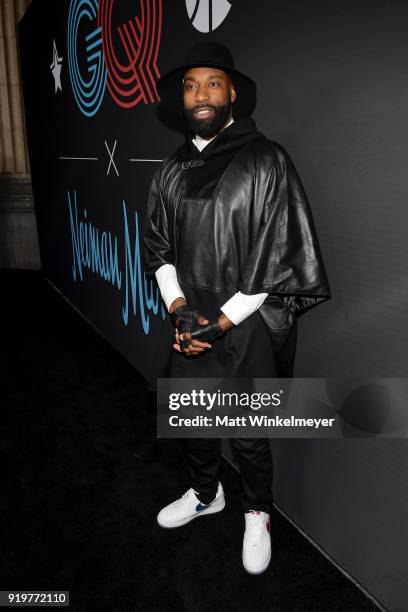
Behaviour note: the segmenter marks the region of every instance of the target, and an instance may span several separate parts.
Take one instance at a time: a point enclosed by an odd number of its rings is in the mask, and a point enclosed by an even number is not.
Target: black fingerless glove
[[[178,329],[179,333],[190,332],[199,324],[198,322],[200,318],[207,318],[199,311],[186,304],[178,307],[171,314],[171,319],[174,326]],[[183,349],[188,347],[191,343],[190,338],[185,340],[180,340],[180,347]]]
[[[187,331],[190,332],[197,326],[200,318],[206,318],[198,310],[186,304],[178,307],[171,314],[171,319],[174,326],[178,328],[179,332],[182,333]]]
[[[205,326],[200,325],[199,327],[195,327],[193,331],[191,331],[191,338],[199,340],[206,342],[212,342],[218,338],[224,335],[224,332],[220,326],[218,320],[211,322]]]

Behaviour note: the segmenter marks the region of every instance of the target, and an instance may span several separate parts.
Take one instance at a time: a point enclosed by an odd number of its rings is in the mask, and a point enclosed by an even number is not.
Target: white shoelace
[[[247,535],[250,545],[255,546],[259,544],[261,540],[264,527],[264,522],[263,517],[252,512],[248,516],[246,527]]]
[[[195,491],[191,488],[183,494],[179,500],[178,499],[179,504],[183,504],[183,505],[190,501],[192,494],[194,494],[196,495]]]

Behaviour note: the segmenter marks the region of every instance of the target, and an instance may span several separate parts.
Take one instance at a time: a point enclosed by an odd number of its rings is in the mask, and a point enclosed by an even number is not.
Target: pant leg
[[[198,497],[202,503],[207,504],[214,500],[217,492],[220,471],[222,460],[221,443],[219,439],[193,438],[195,439],[185,439],[185,447],[187,458],[187,469],[191,487],[198,493]]]
[[[241,502],[244,512],[251,510],[258,510],[270,513],[272,505],[272,493],[271,489],[273,474],[273,465],[272,456],[269,439],[263,438],[233,438],[231,440],[240,469],[241,481]]]

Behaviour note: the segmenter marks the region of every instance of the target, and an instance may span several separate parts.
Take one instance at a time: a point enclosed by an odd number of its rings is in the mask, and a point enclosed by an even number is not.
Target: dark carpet
[[[276,510],[272,515],[273,560],[266,574],[250,576],[242,568],[241,553],[244,519],[239,506],[239,476],[228,463],[224,463],[222,481],[226,492],[227,508],[218,515],[204,517],[176,530],[163,530],[155,524],[158,510],[188,489],[180,440],[156,440],[155,400],[136,371],[89,326],[45,280],[40,272],[0,271],[3,311],[1,353],[1,450],[3,470],[0,516],[1,526],[1,590],[70,590],[71,610],[192,612],[217,611],[262,611],[318,612],[375,610],[374,605],[312,546]]]

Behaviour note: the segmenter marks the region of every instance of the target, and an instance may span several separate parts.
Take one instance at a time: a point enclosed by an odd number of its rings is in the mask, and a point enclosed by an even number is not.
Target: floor
[[[243,516],[239,507],[239,474],[225,461],[222,479],[228,503],[220,515],[201,517],[180,529],[162,530],[155,521],[158,510],[188,488],[184,467],[182,441],[156,439],[155,397],[146,390],[145,382],[132,367],[93,330],[46,281],[39,272],[1,270],[0,274],[3,302],[0,391],[3,434],[0,439],[3,470],[0,521],[1,544],[0,589],[70,591],[70,609],[77,611],[182,611],[320,612],[377,610],[372,603],[334,567],[276,510],[272,515],[273,560],[266,574],[252,577],[243,570],[241,559]]]

